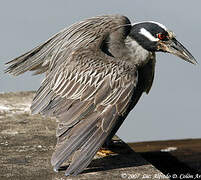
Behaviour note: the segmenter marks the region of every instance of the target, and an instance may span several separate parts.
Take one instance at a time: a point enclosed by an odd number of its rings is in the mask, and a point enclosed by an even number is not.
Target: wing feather
[[[88,166],[94,156],[98,150],[101,145],[102,145],[104,141],[107,136],[107,133],[102,131],[102,130],[100,127],[88,140],[85,144],[87,146],[84,146],[79,150],[75,152],[75,156],[72,162],[68,168],[66,172],[66,175],[70,175],[71,174],[76,175],[82,171],[86,166]]]
[[[86,143],[89,138],[95,132],[97,128],[98,114],[95,112],[94,112],[84,121],[82,121],[78,124],[75,125],[74,128],[72,128],[71,132],[64,136],[60,136],[62,137],[58,139],[59,144],[58,142],[57,145],[56,150],[53,154],[52,157],[51,162],[55,169],[58,169],[63,162],[68,159],[70,155],[71,155],[79,148],[85,143]],[[62,142],[61,140],[62,138]]]
[[[110,16],[100,16],[87,19],[78,23],[73,24],[69,27],[62,30],[58,33],[50,38],[44,43],[40,45],[26,53],[10,61],[6,64],[11,65],[4,71],[14,75],[18,75],[23,73],[27,71],[36,71],[35,74],[49,72],[57,66],[62,65],[64,57],[67,61],[67,57],[77,49],[81,47],[86,47],[91,44],[93,44],[100,47],[103,39],[109,33],[117,29],[122,26],[125,26],[125,23],[130,23],[128,19],[120,15]],[[103,23],[105,28],[100,28]]]
[[[61,111],[57,113],[57,117],[59,120],[59,125],[57,132],[58,142],[63,142],[58,145],[52,158],[52,164],[56,170],[62,165],[62,163],[72,155],[74,156],[73,160],[67,172],[71,174],[80,172],[83,168],[87,166],[93,156],[104,142],[107,136],[118,119],[122,115],[129,104],[134,89],[137,83],[136,69],[132,67],[126,74],[122,74],[123,69],[116,64],[113,71],[108,75],[107,67],[113,67],[105,63],[103,70],[100,72],[91,74],[92,84],[85,80],[85,91],[83,91],[75,90],[73,96],[69,92],[73,89],[69,89],[66,93],[68,93],[67,95],[61,93],[60,96],[67,99],[71,99],[75,101],[67,111]],[[77,86],[75,84],[80,83],[79,76],[77,76],[78,78],[76,82],[73,78],[71,81],[73,86],[82,89],[84,84]],[[98,84],[94,85],[95,79],[100,76],[102,76],[102,80]],[[83,74],[84,78],[88,78],[89,74],[88,72],[83,70]],[[81,156],[87,151],[87,155],[84,157]],[[78,69],[86,69],[84,65]],[[72,73],[77,71],[69,68]],[[99,66],[94,65],[94,70]],[[110,81],[115,81],[118,79],[118,83]],[[111,59],[110,63],[115,63]],[[68,78],[66,81],[70,81]],[[56,114],[53,111],[52,114]],[[113,78],[114,76],[118,78]]]

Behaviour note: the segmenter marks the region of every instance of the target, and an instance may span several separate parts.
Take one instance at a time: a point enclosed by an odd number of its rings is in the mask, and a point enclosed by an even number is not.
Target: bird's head
[[[149,22],[143,22],[134,24],[131,29],[129,36],[136,41],[140,45],[147,50],[152,52],[156,52],[160,51],[170,53],[180,57],[181,58],[193,64],[197,63],[195,59],[187,49],[178,41],[177,41],[174,33],[166,28],[165,26],[159,23],[151,21],[147,21]]]

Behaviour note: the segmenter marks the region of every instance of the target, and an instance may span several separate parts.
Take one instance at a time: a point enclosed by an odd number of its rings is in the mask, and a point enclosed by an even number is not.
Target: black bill
[[[171,39],[171,40],[164,42],[160,44],[161,46],[160,45],[161,50],[162,50],[169,53],[173,54],[183,59],[188,62],[193,64],[197,64],[197,62],[190,52],[178,41],[174,38]]]

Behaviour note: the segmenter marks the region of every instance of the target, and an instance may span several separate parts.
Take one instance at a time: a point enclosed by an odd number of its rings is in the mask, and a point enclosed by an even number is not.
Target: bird
[[[159,52],[171,53],[192,64],[197,64],[197,62],[190,52],[176,39],[176,35],[163,24],[153,21],[147,21],[132,23],[126,16],[118,14],[110,15],[102,15],[86,19],[76,23],[62,30],[50,38],[45,42],[26,53],[6,63],[7,67],[5,72],[16,76],[28,71],[34,71],[35,75],[44,73],[45,77],[36,93],[30,108],[33,114],[41,114],[48,117],[56,117],[58,126],[56,132],[57,143],[51,159],[51,163],[55,171],[58,171],[61,166],[70,158],[72,158],[71,162],[65,172],[66,176],[79,174],[90,164],[94,156],[102,146],[109,144],[119,128],[130,112],[135,106],[143,93],[149,93],[153,83],[156,59],[156,53]]]

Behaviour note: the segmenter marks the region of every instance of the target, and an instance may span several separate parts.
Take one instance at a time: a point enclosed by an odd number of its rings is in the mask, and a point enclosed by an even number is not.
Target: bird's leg
[[[106,140],[100,149],[97,153],[97,155],[102,156],[100,157],[105,157],[110,155],[115,154],[114,152],[110,150],[113,145],[114,145],[112,138],[107,138]]]
[[[113,146],[114,144],[113,139],[110,137],[111,138],[107,138],[102,146],[102,148],[109,148]]]
[[[104,157],[105,156],[107,156],[111,154],[116,154],[109,149],[113,149],[111,148],[114,147],[114,143],[115,144],[113,140],[113,138],[115,135],[117,131],[123,122],[128,113],[124,115],[126,116],[124,117],[119,118],[117,125],[116,123],[115,125],[110,133],[106,139],[100,150],[97,153],[97,154]]]

